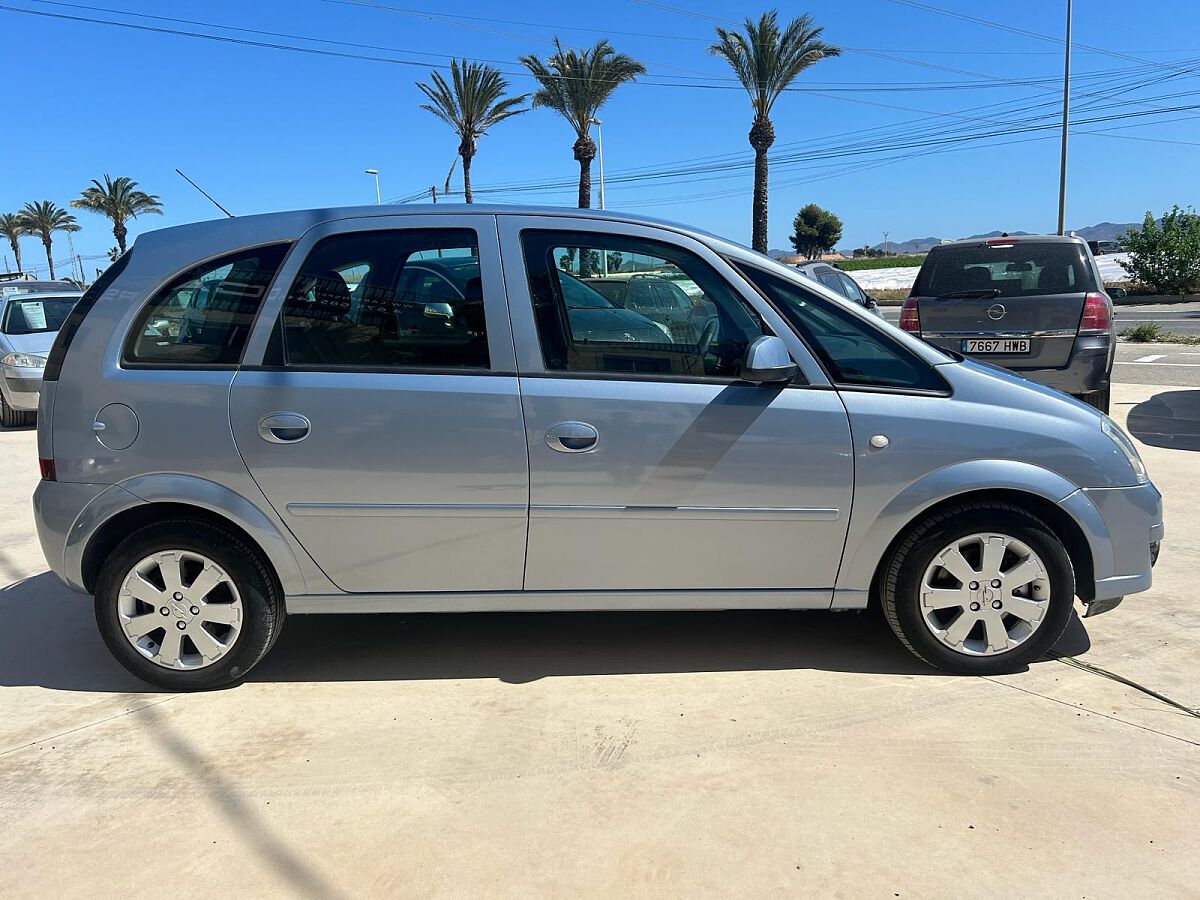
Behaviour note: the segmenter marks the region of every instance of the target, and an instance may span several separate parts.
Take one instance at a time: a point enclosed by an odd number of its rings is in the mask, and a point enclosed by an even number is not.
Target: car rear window
[[[930,251],[918,275],[913,292],[915,296],[928,297],[961,295],[965,297],[993,296],[1000,297],[1016,297],[1080,293],[1098,290],[1083,245],[1072,242],[1042,242],[1022,240],[1007,244],[976,244],[939,248]]]
[[[57,334],[46,364],[43,375],[44,381],[58,381],[63,361],[69,348],[80,328],[84,319],[98,300],[127,267],[133,252],[131,248],[105,270],[74,305]]]

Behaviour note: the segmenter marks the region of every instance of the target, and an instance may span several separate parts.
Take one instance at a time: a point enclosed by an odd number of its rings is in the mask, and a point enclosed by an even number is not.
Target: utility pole
[[[437,203],[437,190],[436,185],[432,185],[429,190],[430,190],[433,205]]]
[[[81,258],[76,255],[71,234],[68,230],[67,236],[69,252],[72,258],[71,263],[72,275],[77,267],[79,275],[79,279],[81,283],[85,283],[85,278]]]
[[[1066,0],[1066,23],[1063,92],[1059,195],[1057,233],[1061,235],[1065,234],[1065,211],[1069,114],[1070,92],[1070,66],[1072,35],[1072,0]]]

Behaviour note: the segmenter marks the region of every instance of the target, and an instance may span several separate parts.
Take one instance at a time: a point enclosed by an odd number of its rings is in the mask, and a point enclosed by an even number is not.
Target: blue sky
[[[374,202],[374,185],[364,168],[379,168],[384,199],[405,197],[444,179],[457,145],[448,129],[419,107],[423,66],[283,51],[0,10],[0,44],[11,80],[6,130],[18,139],[0,142],[0,212],[43,198],[64,204],[100,174],[129,175],[162,198],[167,215],[137,220],[131,232],[214,217],[214,208],[173,172],[179,166],[235,213]],[[1023,32],[1062,36],[1063,3],[1041,0],[986,4],[934,0],[816,0],[780,10],[783,18],[807,10],[826,30],[824,39],[852,50],[807,70],[774,109],[777,140],[772,170],[770,245],[783,248],[796,210],[811,201],[837,212],[845,223],[843,247],[928,235],[957,236],[994,229],[1053,230],[1056,218],[1058,141],[1055,130],[1021,131],[954,143],[923,143],[1053,122],[1062,64],[1060,45]],[[668,0],[435,4],[427,0],[199,0],[185,4],[132,0],[79,0],[75,4],[3,0],[3,6],[398,60],[440,64],[451,54],[498,62],[517,94],[533,89],[515,59],[525,53],[548,54],[553,36],[582,47],[602,37],[648,65],[644,83],[622,87],[602,113],[605,168],[610,179],[638,172],[685,170],[670,177],[608,183],[607,206],[684,221],[747,243],[750,229],[749,102],[722,61],[706,53],[715,25],[763,11],[763,3]],[[1189,0],[1156,0],[1154,15],[1134,15],[1127,1],[1075,0],[1076,118],[1146,114],[1079,126],[1072,138],[1067,226],[1140,219],[1145,210],[1196,202],[1200,110],[1153,111],[1200,104],[1200,6]],[[472,173],[481,200],[573,205],[577,172],[569,126],[549,110],[536,110],[503,123],[482,140]],[[99,255],[115,242],[103,219],[81,211],[76,251]],[[114,9],[247,29],[237,31],[119,15]],[[563,188],[518,192],[487,187],[565,181]],[[932,12],[925,6],[983,18],[1017,32]],[[39,243],[24,239],[26,265],[45,263]],[[252,34],[252,30],[321,38],[327,44]],[[744,166],[697,173],[693,169],[710,164]],[[65,236],[57,237],[55,258],[67,256]]]

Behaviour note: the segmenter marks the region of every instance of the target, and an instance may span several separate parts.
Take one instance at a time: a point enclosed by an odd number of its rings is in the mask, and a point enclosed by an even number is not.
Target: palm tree
[[[0,236],[8,239],[15,258],[16,273],[22,273],[19,238],[28,234],[20,213],[2,213],[0,217]]]
[[[73,215],[48,200],[37,202],[27,203],[18,215],[28,234],[39,236],[44,246],[48,263],[50,280],[54,280],[56,276],[52,256],[52,234],[57,231],[76,232],[80,230]]]
[[[113,179],[105,173],[103,183],[94,179],[91,187],[86,188],[78,199],[69,202],[72,207],[98,213],[107,217],[113,222],[113,232],[122,255],[126,251],[127,221],[143,214],[163,215],[159,196],[146,193],[137,189],[137,182],[124,176]]]
[[[490,127],[507,118],[528,111],[519,107],[529,96],[504,97],[508,84],[497,68],[464,60],[451,60],[451,85],[436,70],[431,73],[432,85],[418,82],[417,86],[431,101],[420,106],[451,126],[460,138],[458,152],[462,159],[465,203],[473,203],[471,183],[471,162],[476,152],[478,139],[485,134]]]
[[[556,37],[555,52],[544,62],[534,55],[519,58],[542,86],[533,95],[533,107],[548,107],[563,116],[575,131],[574,157],[580,164],[578,207],[590,208],[591,192],[590,164],[596,153],[596,146],[590,135],[590,129],[599,111],[619,86],[645,73],[645,66],[628,55],[616,53],[606,40],[599,41],[590,49],[565,51]]]
[[[823,59],[840,55],[841,49],[818,40],[823,31],[806,13],[793,20],[781,32],[777,20],[777,11],[773,10],[763,14],[757,22],[747,17],[743,26],[745,33],[716,28],[718,41],[709,47],[710,52],[726,60],[750,96],[755,119],[747,137],[755,152],[752,240],[752,247],[761,252],[767,252],[768,205],[767,200],[768,174],[767,152],[776,137],[770,117],[771,109],[781,94],[803,70]]]

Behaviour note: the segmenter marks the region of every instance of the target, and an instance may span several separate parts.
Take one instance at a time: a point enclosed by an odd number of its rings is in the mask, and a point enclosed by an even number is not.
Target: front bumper
[[[3,366],[0,387],[5,403],[12,409],[22,411],[37,411],[44,373],[41,369],[21,368]]]
[[[1088,602],[1090,615],[1102,612],[1117,605],[1109,601],[1150,589],[1152,582],[1152,568],[1165,533],[1160,494],[1152,482],[1132,487],[1084,489],[1084,493],[1099,513],[1108,533],[1110,552],[1108,559],[1094,558],[1096,579],[1094,596]],[[1099,603],[1095,613],[1089,607]]]

